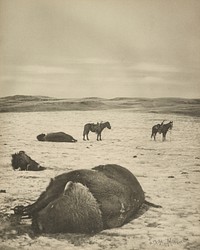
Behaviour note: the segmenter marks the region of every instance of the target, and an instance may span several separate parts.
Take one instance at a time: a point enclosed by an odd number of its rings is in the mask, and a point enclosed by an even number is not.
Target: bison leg
[[[69,179],[64,176],[61,176],[61,178],[58,178],[52,179],[49,185],[46,190],[46,191],[43,192],[37,200],[37,201],[30,205],[24,206],[16,206],[14,209],[15,214],[19,214],[23,216],[27,216],[27,215],[31,217],[32,216],[43,208],[47,206],[50,202],[58,197],[63,191],[68,180]]]

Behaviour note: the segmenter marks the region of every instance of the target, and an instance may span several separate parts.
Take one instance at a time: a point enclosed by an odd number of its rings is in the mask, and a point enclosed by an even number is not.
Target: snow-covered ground
[[[76,250],[121,249],[163,249],[200,249],[200,223],[199,219],[200,207],[200,198],[199,194],[200,180],[200,118],[188,116],[166,115],[119,110],[105,111],[81,111],[13,113],[0,113],[0,190],[6,190],[0,194],[0,203],[1,223],[0,228],[1,240],[0,249],[72,249]],[[34,202],[49,183],[50,178],[67,171],[84,168],[88,169],[98,165],[109,163],[118,164],[129,169],[138,179],[146,195],[147,200],[162,206],[162,208],[151,208],[139,217],[120,228],[106,230],[94,236],[89,236],[72,234],[42,235],[35,238],[28,234],[30,221],[26,222],[27,233],[10,226],[9,222],[5,219],[7,214],[12,213],[11,208],[17,205],[28,204]],[[11,164],[11,154],[15,153],[23,149],[31,158],[47,168],[47,170],[40,172],[27,172],[13,171]],[[86,122],[109,121],[112,126],[112,130],[105,129],[102,133],[102,141],[98,142],[94,133],[89,134],[90,141],[82,141],[83,126]],[[62,131],[71,135],[79,141],[75,143],[63,143],[41,142],[37,141],[36,136],[41,133],[57,132]],[[150,139],[152,125],[162,122],[162,120],[168,121],[173,120],[174,124],[172,131],[168,132],[166,142],[162,142],[161,135],[157,135],[157,142]]]

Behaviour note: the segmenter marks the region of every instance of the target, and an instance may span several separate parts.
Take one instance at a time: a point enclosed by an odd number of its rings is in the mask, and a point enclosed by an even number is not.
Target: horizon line
[[[171,96],[162,97],[164,96],[160,97],[137,97],[119,96],[109,98],[97,96],[77,97],[58,97],[52,96],[36,95],[26,94],[28,95],[21,94],[18,94],[14,95],[0,96],[0,98],[17,97],[43,97],[47,98],[62,99],[87,99],[91,98],[98,99],[102,99],[111,100],[120,98],[123,99],[189,99],[200,99],[200,97],[192,97],[194,98],[188,97],[169,97]]]

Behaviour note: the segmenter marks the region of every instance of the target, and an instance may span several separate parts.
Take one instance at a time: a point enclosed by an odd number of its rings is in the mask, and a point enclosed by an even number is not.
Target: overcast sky
[[[109,98],[120,96],[135,97],[175,97],[200,98],[200,0],[39,0],[0,0],[0,96],[5,96],[18,94],[41,95],[56,97],[84,97],[95,96]]]

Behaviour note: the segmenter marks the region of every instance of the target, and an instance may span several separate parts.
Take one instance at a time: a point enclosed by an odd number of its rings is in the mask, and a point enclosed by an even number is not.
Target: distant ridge
[[[76,98],[57,98],[45,96],[18,95],[13,96],[8,96],[0,98],[0,112],[33,112],[56,111],[63,111],[78,110],[82,111],[93,110],[103,110],[122,109],[131,110],[135,112],[147,112],[156,113],[171,114],[169,113],[188,115],[200,117],[200,99],[169,98],[141,98],[119,97],[108,99],[96,97]]]
[[[35,101],[40,100],[55,99],[47,96],[35,96],[29,95],[31,96],[27,95],[14,95],[12,96],[8,96],[0,98],[0,99],[4,100],[13,101]]]

